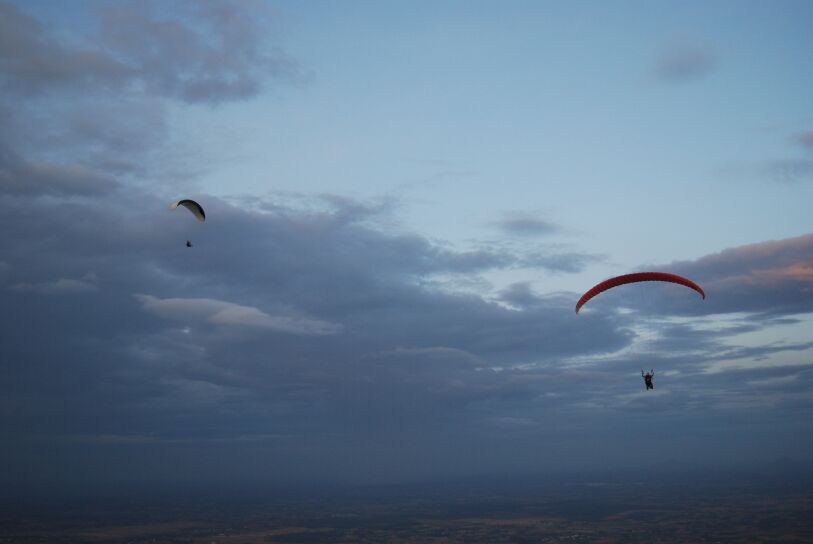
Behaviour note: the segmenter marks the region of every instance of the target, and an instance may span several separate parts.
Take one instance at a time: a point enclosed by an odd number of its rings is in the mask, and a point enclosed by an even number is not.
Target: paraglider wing
[[[202,207],[198,203],[193,200],[189,199],[183,199],[173,203],[169,208],[175,210],[178,206],[182,206],[188,209],[196,218],[200,222],[205,222],[205,213]]]
[[[650,281],[658,281],[676,283],[690,288],[696,291],[705,299],[705,293],[701,287],[692,281],[684,277],[673,274],[661,272],[638,272],[614,277],[604,281],[596,285],[586,292],[578,301],[575,308],[577,314],[581,307],[592,298],[601,293],[614,287],[630,283]]]

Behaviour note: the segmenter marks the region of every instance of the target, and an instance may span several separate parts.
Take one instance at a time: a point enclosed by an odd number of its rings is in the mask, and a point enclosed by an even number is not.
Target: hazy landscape
[[[120,490],[99,491],[97,496],[29,497],[24,501],[5,499],[0,517],[0,543],[192,543],[435,542],[577,543],[808,542],[813,538],[813,472],[798,467],[771,466],[742,471],[663,471],[650,467],[637,474],[631,473],[479,478],[430,484],[358,486],[314,486],[306,489],[245,487],[224,489],[220,494],[204,487],[176,489],[160,494],[133,487],[125,499]],[[590,481],[603,475],[605,481]]]

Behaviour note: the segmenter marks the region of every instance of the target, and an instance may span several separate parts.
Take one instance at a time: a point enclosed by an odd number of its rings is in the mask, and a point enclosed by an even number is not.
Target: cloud
[[[98,291],[98,287],[93,282],[86,279],[77,280],[77,279],[60,278],[54,281],[33,284],[27,283],[17,283],[10,288],[22,292],[30,292],[45,295],[58,294],[56,295],[67,294],[74,294]]]
[[[536,252],[528,254],[523,260],[523,265],[529,267],[536,267],[558,272],[574,273],[582,270],[589,264],[602,261],[604,257],[600,255],[574,252],[567,252],[552,251],[544,253]]]
[[[691,261],[681,261],[663,265],[662,268],[682,274],[697,281],[707,293],[707,298],[702,305],[681,303],[670,297],[670,307],[681,312],[702,313],[721,313],[754,312],[773,315],[787,315],[810,312],[813,296],[813,234],[807,234],[792,238],[761,242],[732,248]]]
[[[517,282],[511,284],[499,292],[500,299],[512,305],[519,307],[527,307],[533,305],[539,301],[538,297],[533,294],[530,284],[527,282]]]
[[[646,312],[616,312],[610,301],[595,312],[576,316],[572,309],[578,293],[537,293],[521,282],[504,289],[495,303],[489,288],[475,293],[438,288],[435,279],[451,276],[473,282],[484,272],[530,267],[570,274],[601,258],[552,243],[529,248],[518,242],[482,242],[465,249],[394,228],[391,215],[399,203],[358,200],[332,195],[301,199],[295,206],[276,200],[231,203],[203,194],[199,196],[212,220],[194,231],[195,248],[184,248],[190,218],[171,213],[163,197],[120,182],[114,189],[74,194],[41,186],[48,198],[0,198],[0,239],[5,289],[0,289],[0,323],[5,333],[0,369],[4,377],[2,397],[4,432],[19,445],[32,436],[65,437],[101,437],[71,444],[85,453],[126,445],[108,457],[110,466],[130,466],[137,446],[150,448],[157,460],[169,460],[166,448],[186,445],[202,456],[220,447],[220,457],[197,468],[151,469],[152,475],[202,477],[225,460],[243,477],[254,473],[283,478],[300,465],[302,477],[377,473],[365,466],[391,460],[379,473],[440,473],[509,466],[530,467],[590,462],[588,435],[612,434],[628,448],[651,448],[653,457],[706,430],[719,436],[810,408],[808,400],[788,397],[809,391],[810,346],[799,340],[744,349],[730,339],[759,334],[768,326],[796,327],[799,314],[810,311],[812,235],[751,245],[661,267],[695,278],[709,293],[705,302],[671,290],[654,290],[659,319],[647,321]],[[674,442],[648,444],[629,431],[653,412],[669,420]],[[132,157],[104,126],[84,127],[80,124],[64,131],[86,136]],[[641,385],[638,367],[657,368],[656,395],[631,395]],[[103,287],[90,297],[31,295],[83,288],[83,283]],[[747,422],[740,415],[744,406],[767,406]],[[726,445],[706,446],[705,455],[724,457]],[[627,452],[608,453],[601,462],[623,463]],[[472,451],[490,451],[488,460],[471,461]],[[34,164],[54,162],[27,160],[16,171],[31,171]],[[714,329],[708,314],[730,320]],[[412,444],[414,456],[403,455],[404,444]],[[21,455],[19,466],[38,467]],[[82,275],[93,269],[103,282]],[[279,471],[261,471],[270,461]]]
[[[459,365],[464,368],[479,367],[484,367],[488,365],[484,359],[458,348],[438,346],[410,348],[401,347],[368,355],[374,359],[397,364],[418,364],[430,367],[440,365]]]
[[[12,5],[0,4],[0,77],[6,90],[22,97],[64,90],[101,91],[143,91],[188,102],[217,103],[256,96],[268,78],[293,78],[297,72],[296,64],[278,48],[267,47],[263,44],[267,36],[267,14],[259,3],[239,2],[200,2],[175,5],[175,14],[165,14],[158,2],[126,2],[104,7],[98,36],[92,36],[83,44],[69,44],[59,40],[40,22]]]
[[[614,466],[681,453],[706,463],[743,450],[757,456],[809,447],[809,429],[795,415],[810,412],[813,359],[809,343],[792,340],[743,346],[740,337],[757,338],[769,327],[801,328],[811,307],[811,235],[735,248],[690,261],[662,265],[699,281],[710,295],[705,302],[668,289],[654,291],[659,313],[653,321],[624,295],[625,313],[612,304],[577,317],[572,310],[578,293],[542,293],[518,282],[495,294],[487,286],[475,292],[438,287],[439,277],[477,283],[484,273],[526,267],[571,274],[603,258],[555,243],[560,229],[542,218],[515,212],[496,224],[505,233],[552,237],[551,244],[527,246],[524,241],[477,242],[467,249],[392,227],[395,202],[365,201],[334,195],[301,198],[295,207],[274,198],[245,205],[199,194],[211,220],[202,226],[167,210],[169,198],[141,186],[163,147],[175,157],[166,117],[173,102],[209,105],[250,98],[272,83],[296,77],[297,70],[267,40],[252,3],[149,4],[124,2],[105,6],[99,27],[68,43],[63,27],[37,22],[15,8],[5,8],[19,28],[0,31],[1,67],[6,130],[0,207],[0,325],[5,335],[0,351],[0,424],[4,444],[0,482],[26,473],[92,481],[125,474],[135,479],[209,481],[217,474],[232,481],[404,478],[505,470],[547,470],[562,466]],[[655,394],[643,394],[638,368],[657,368]],[[684,69],[666,78],[669,82],[703,76]],[[43,458],[29,455],[26,445],[37,439]],[[652,427],[652,413],[670,424]],[[192,227],[194,248],[183,247]],[[87,296],[30,296],[73,292]],[[93,269],[103,281],[82,274]],[[736,439],[748,435],[748,449]]]
[[[159,299],[152,295],[135,295],[146,311],[162,318],[189,323],[206,322],[220,326],[244,328],[263,329],[295,334],[313,335],[334,334],[339,331],[341,326],[323,321],[287,316],[272,316],[256,308],[218,300],[202,298],[188,299],[177,298]]]
[[[121,87],[132,74],[127,66],[101,50],[65,46],[49,35],[46,28],[35,19],[9,4],[0,2],[0,78],[0,82],[5,90],[19,96],[25,96],[67,86],[93,88]]]
[[[534,236],[547,235],[555,233],[559,230],[558,226],[551,222],[541,218],[532,213],[515,211],[506,213],[503,218],[495,223],[497,227],[506,233],[524,236]]]
[[[797,133],[793,136],[793,140],[799,145],[805,149],[809,151],[813,151],[813,131],[805,131]]]
[[[766,283],[793,282],[813,285],[813,262],[797,262],[784,266],[760,270],[754,270],[752,274],[754,282]]]
[[[717,66],[717,61],[715,56],[711,51],[697,47],[681,47],[667,50],[661,53],[656,63],[655,72],[658,78],[667,83],[682,83],[702,79],[714,71]]]
[[[798,374],[788,374],[790,375],[777,376],[768,378],[751,380],[747,381],[748,385],[763,388],[772,388],[783,389],[788,386],[792,385],[799,379],[800,375]]]
[[[16,378],[7,382],[13,401],[26,406],[19,423],[35,432],[67,431],[103,435],[155,434],[157,442],[182,438],[171,418],[187,419],[188,439],[312,432],[323,438],[330,428],[350,425],[353,434],[385,431],[396,416],[404,429],[441,428],[456,419],[465,429],[469,403],[534,394],[534,374],[493,373],[491,366],[539,365],[577,353],[613,351],[627,341],[608,316],[593,316],[581,321],[593,327],[589,337],[576,342],[570,298],[543,298],[521,312],[474,295],[435,289],[428,276],[451,273],[473,278],[486,266],[511,267],[522,259],[504,249],[497,260],[439,245],[416,235],[388,230],[386,221],[371,221],[369,205],[346,202],[337,207],[273,208],[273,213],[235,206],[206,195],[200,197],[213,221],[197,231],[193,251],[184,247],[185,227],[160,199],[131,189],[124,208],[115,204],[124,196],[104,195],[67,204],[49,199],[0,200],[0,251],[10,264],[6,285],[27,284],[25,288],[0,290],[0,307],[18,309],[0,316],[9,338],[0,366]],[[80,309],[70,297],[27,297],[28,292],[80,284],[33,279],[46,270],[60,278],[77,278],[90,268],[105,279],[103,296],[87,297]],[[43,397],[43,390],[58,390],[60,398],[84,397],[54,417],[59,405]],[[118,408],[101,417],[90,417],[105,401],[113,390]],[[69,378],[46,370],[64,358]],[[51,340],[43,345],[32,338],[47,330]],[[123,433],[117,414],[129,420]],[[227,401],[235,411],[216,408]],[[36,331],[24,325],[38,322]]]
[[[90,195],[112,191],[118,184],[115,179],[78,165],[70,165],[28,161],[0,143],[0,193],[23,195],[57,195],[61,196],[78,195]]]
[[[254,96],[261,90],[263,81],[269,78],[294,78],[297,73],[296,64],[278,48],[265,47],[263,43],[271,26],[259,2],[200,2],[180,5],[184,18],[168,18],[157,14],[157,5],[150,2],[132,2],[111,7],[105,11],[100,34],[105,44],[118,54],[150,92],[173,97],[189,102],[205,102],[214,103]]]
[[[125,181],[156,184],[155,180],[187,178],[212,166],[212,154],[202,157],[184,135],[173,135],[166,121],[169,110],[176,103],[215,105],[254,98],[273,82],[301,82],[297,65],[274,41],[276,25],[269,8],[260,2],[186,2],[172,3],[123,1],[113,4],[92,4],[79,25],[72,18],[50,19],[48,10],[41,21],[16,5],[0,1],[0,121],[7,130],[0,132],[0,193],[70,197],[109,191]]]
[[[781,159],[767,162],[763,167],[764,175],[775,182],[784,183],[790,183],[805,182],[813,180],[813,160],[807,159]]]

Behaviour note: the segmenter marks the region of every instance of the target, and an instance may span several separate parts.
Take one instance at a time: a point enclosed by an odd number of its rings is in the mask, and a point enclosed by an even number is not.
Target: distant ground
[[[807,481],[792,482],[750,481],[743,478],[690,483],[678,481],[604,481],[552,482],[541,478],[504,480],[496,479],[429,485],[355,487],[288,491],[264,489],[217,496],[200,491],[158,496],[134,495],[126,497],[6,499],[0,506],[0,543],[42,543],[283,543],[350,542],[389,543],[496,543],[566,543],[813,542],[813,489]]]

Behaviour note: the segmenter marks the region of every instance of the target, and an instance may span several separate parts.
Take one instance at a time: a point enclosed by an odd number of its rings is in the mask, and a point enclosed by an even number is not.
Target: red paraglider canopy
[[[638,272],[614,277],[604,281],[596,285],[586,292],[578,301],[575,308],[577,314],[581,307],[592,298],[601,293],[607,290],[624,284],[649,281],[658,281],[676,283],[690,288],[696,291],[705,299],[705,293],[701,287],[692,281],[684,277],[673,274],[662,272]]]

